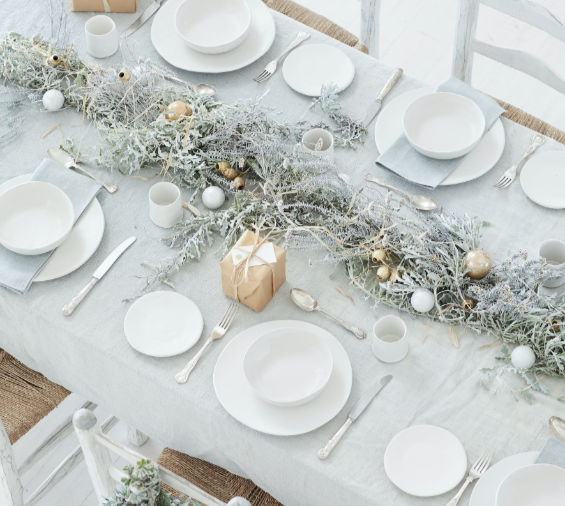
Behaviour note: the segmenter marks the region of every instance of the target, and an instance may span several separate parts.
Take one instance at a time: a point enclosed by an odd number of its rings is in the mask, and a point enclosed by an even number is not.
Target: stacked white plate
[[[213,377],[214,387],[219,401],[232,416],[242,423],[258,431],[275,435],[288,436],[301,434],[314,430],[328,422],[340,412],[349,397],[352,383],[352,370],[348,355],[335,337],[320,327],[302,321],[284,320],[263,323],[245,330],[231,340],[223,350],[216,364]]]

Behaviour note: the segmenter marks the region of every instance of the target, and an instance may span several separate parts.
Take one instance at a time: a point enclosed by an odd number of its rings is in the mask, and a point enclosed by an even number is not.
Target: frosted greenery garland
[[[38,98],[47,89],[61,89],[68,104],[94,120],[107,142],[97,157],[98,163],[129,173],[158,166],[178,183],[195,189],[195,194],[213,183],[234,194],[233,204],[229,208],[189,219],[177,226],[168,242],[176,253],[156,266],[151,280],[169,283],[171,275],[189,260],[198,260],[218,232],[224,238],[220,252],[224,256],[243,231],[261,224],[288,249],[323,250],[322,262],[342,263],[353,284],[377,304],[381,302],[417,316],[409,301],[415,288],[429,288],[435,295],[435,307],[424,316],[451,325],[461,325],[473,331],[490,333],[506,343],[527,344],[535,350],[536,364],[528,371],[519,371],[528,385],[518,393],[531,400],[530,390],[546,391],[540,380],[544,375],[565,377],[565,336],[562,326],[552,325],[551,320],[565,320],[564,297],[552,298],[540,293],[541,283],[554,274],[537,260],[528,260],[525,252],[518,252],[494,267],[488,276],[476,282],[467,277],[462,263],[465,253],[480,246],[481,220],[444,212],[422,215],[389,193],[383,198],[377,191],[366,193],[347,184],[327,160],[307,157],[296,145],[303,131],[313,126],[304,123],[290,124],[275,121],[276,114],[262,105],[261,98],[224,105],[208,97],[198,97],[173,73],[141,59],[131,65],[132,81],[122,84],[117,78],[118,69],[105,69],[84,63],[69,48],[54,48],[38,37],[31,40],[9,33],[0,44],[0,73],[18,85],[36,88]],[[328,116],[332,124],[318,123],[333,130],[339,145],[352,147],[362,140],[363,126],[341,114],[335,88],[329,86],[313,104]],[[216,162],[225,160],[245,174],[247,188],[236,193],[231,183],[213,168]],[[384,283],[377,280],[370,254],[379,248],[385,249],[393,277]],[[505,379],[513,370],[505,347],[497,367],[483,371],[501,386],[514,390]],[[173,100],[185,100],[194,111],[190,119],[173,122],[165,120],[166,106]],[[48,62],[48,57],[56,50],[66,64],[53,68]],[[466,310],[461,303],[467,296],[477,301],[473,310]],[[180,82],[182,86],[170,86],[170,80]]]

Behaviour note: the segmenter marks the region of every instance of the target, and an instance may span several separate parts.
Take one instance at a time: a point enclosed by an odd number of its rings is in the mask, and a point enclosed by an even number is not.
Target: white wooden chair
[[[145,457],[116,442],[103,433],[94,413],[86,409],[81,409],[74,414],[73,421],[74,427],[83,451],[89,474],[93,483],[95,492],[100,502],[106,497],[114,496],[116,483],[120,482],[126,475],[111,464],[109,449],[133,465]],[[204,506],[227,506],[224,502],[212,496],[181,477],[164,468],[159,468],[160,481],[199,502]],[[229,501],[228,506],[251,506],[247,499],[236,497]]]
[[[565,25],[546,8],[529,0],[459,0],[459,8],[452,68],[452,76],[470,84],[471,80],[474,53],[478,53],[531,76],[562,93],[565,93],[565,79],[549,66],[531,54],[520,50],[492,45],[476,39],[476,30],[480,3],[485,5],[531,25],[547,33],[565,43]]]
[[[368,49],[368,54],[375,58],[379,58],[379,32],[381,0],[361,0],[361,18],[359,42]]]

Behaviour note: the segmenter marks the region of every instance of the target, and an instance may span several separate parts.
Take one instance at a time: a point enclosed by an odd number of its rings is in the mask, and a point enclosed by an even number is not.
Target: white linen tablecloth
[[[121,187],[115,195],[100,194],[107,229],[97,253],[82,267],[64,278],[32,286],[26,297],[0,289],[0,346],[30,367],[67,388],[95,402],[167,446],[214,463],[252,479],[286,506],[444,505],[452,494],[427,499],[411,497],[397,489],[386,477],[382,461],[386,446],[396,433],[415,424],[435,424],[452,431],[464,444],[470,464],[487,448],[496,449],[495,461],[519,452],[541,449],[549,433],[548,416],[565,414],[563,406],[555,398],[565,394],[565,381],[548,380],[553,396],[537,395],[534,405],[515,401],[502,387],[496,396],[480,387],[481,367],[492,367],[499,348],[478,349],[496,339],[468,331],[460,338],[461,348],[453,348],[446,325],[430,324],[425,317],[413,319],[403,314],[408,326],[410,349],[407,359],[397,364],[382,364],[372,355],[370,337],[362,342],[323,315],[302,312],[289,300],[289,288],[299,286],[313,293],[323,307],[364,327],[370,333],[377,318],[395,312],[383,305],[376,309],[354,289],[355,306],[338,294],[334,286],[346,288],[348,281],[341,271],[330,280],[331,269],[326,266],[309,267],[307,259],[319,257],[317,252],[288,252],[287,281],[260,315],[242,306],[228,334],[209,348],[186,385],[178,385],[173,378],[202,344],[204,335],[195,348],[174,358],[150,358],[131,349],[124,336],[123,319],[131,303],[123,300],[141,295],[149,272],[140,262],[155,263],[172,252],[158,240],[168,234],[149,221],[147,192],[154,181],[98,172]],[[299,319],[317,324],[335,334],[348,353],[354,369],[352,395],[340,414],[320,429],[297,437],[275,437],[256,432],[234,420],[217,401],[212,384],[212,372],[218,356],[229,340],[247,327],[273,319]],[[476,181],[430,192],[446,209],[483,217],[493,224],[484,231],[483,246],[496,260],[503,260],[509,249],[525,248],[534,256],[539,243],[548,238],[564,239],[562,212],[542,208],[528,200],[517,181],[505,191],[492,187],[503,171],[521,156],[534,134],[527,129],[503,118],[507,144],[497,167]],[[285,85],[281,71],[262,85],[251,80],[292,41],[302,25],[274,12],[277,35],[271,50],[255,63],[239,71],[217,75],[179,74],[187,80],[213,84],[224,102],[259,95],[270,89],[264,104],[277,107],[287,121],[313,115],[306,111],[310,101]],[[50,147],[58,147],[61,135],[55,131],[42,140],[40,136],[59,121],[64,134],[78,141],[84,134],[82,149],[87,155],[100,140],[93,126],[81,125],[81,114],[67,110],[55,113],[42,112],[29,117],[20,136],[0,152],[0,182],[33,171]],[[201,261],[190,263],[173,278],[177,291],[193,299],[202,310],[207,336],[229,303],[222,293],[218,258],[211,248]],[[312,38],[306,44],[321,42],[341,48],[353,61],[357,72],[353,83],[341,94],[344,113],[361,118],[390,75],[393,68],[312,30]],[[30,37],[39,31],[47,36],[60,31],[59,16],[50,22],[48,3],[37,0],[22,5],[13,1],[0,2],[0,31],[15,31]],[[378,155],[373,139],[374,121],[365,143],[356,150],[337,149],[336,162],[359,187],[367,170],[408,191],[422,191],[374,163]],[[390,373],[395,377],[354,425],[328,459],[320,462],[316,453],[342,424],[362,393],[381,376]],[[94,269],[120,243],[132,234],[139,238],[69,318],[62,315],[61,307],[89,281]],[[128,40],[133,53],[166,64],[151,46],[149,21]],[[67,13],[68,40],[85,56],[84,23],[91,13]],[[405,74],[383,103],[424,83]],[[111,14],[121,33],[150,2],[140,0],[137,14]],[[538,151],[565,150],[563,146],[549,139]],[[119,54],[108,61],[120,63]]]

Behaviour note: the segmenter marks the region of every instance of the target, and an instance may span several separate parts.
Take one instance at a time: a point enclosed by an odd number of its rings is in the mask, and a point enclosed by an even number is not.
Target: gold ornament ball
[[[380,281],[384,281],[388,279],[390,275],[390,269],[385,265],[381,265],[377,270],[377,274],[376,272],[377,277]]]
[[[476,249],[478,250],[472,250],[467,253],[464,258],[464,265],[465,269],[470,269],[466,275],[473,279],[481,279],[489,273],[492,267],[492,261],[489,255],[482,250]]]
[[[462,305],[465,310],[472,310],[474,306],[474,301],[470,298],[466,298],[462,300]]]
[[[174,111],[165,115],[165,118],[170,121],[176,121],[180,119],[192,115],[192,110],[185,101],[175,101],[169,104],[167,108],[168,111]]]
[[[130,81],[131,77],[131,73],[126,69],[124,69],[119,72],[118,77],[121,82],[126,82]]]
[[[239,176],[233,180],[234,187],[239,191],[239,190],[243,190],[245,186],[245,181],[243,177]]]
[[[52,55],[49,59],[50,64],[54,67],[58,67],[61,63],[61,58],[57,55]]]
[[[382,263],[386,258],[386,253],[383,249],[379,249],[372,252],[372,261],[376,263]]]
[[[237,177],[238,173],[235,169],[231,168],[230,163],[226,161],[223,161],[216,163],[215,168],[220,172],[229,180],[233,180]]]

